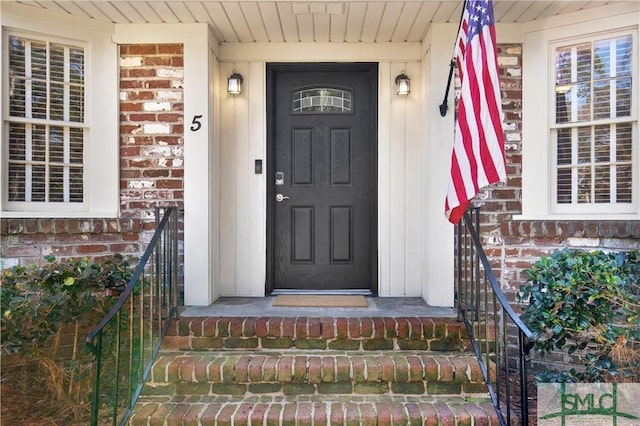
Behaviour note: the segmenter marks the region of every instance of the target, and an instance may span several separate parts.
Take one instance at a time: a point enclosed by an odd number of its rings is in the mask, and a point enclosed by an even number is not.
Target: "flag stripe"
[[[502,114],[498,67],[495,42],[495,30],[492,4],[490,0],[466,0],[455,52],[461,84],[452,155],[450,180],[445,203],[445,214],[452,223],[457,222],[473,197],[484,187],[497,182],[506,180],[506,170],[504,152],[504,137],[502,127]]]

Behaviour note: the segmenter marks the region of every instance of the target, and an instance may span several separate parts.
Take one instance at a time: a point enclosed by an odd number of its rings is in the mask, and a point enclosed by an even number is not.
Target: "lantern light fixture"
[[[397,76],[396,75],[395,81],[397,88],[397,95],[408,95],[410,92],[410,79],[406,74],[404,70]]]
[[[234,95],[242,94],[242,88],[243,78],[241,74],[240,74],[234,69],[228,79],[227,93]]]

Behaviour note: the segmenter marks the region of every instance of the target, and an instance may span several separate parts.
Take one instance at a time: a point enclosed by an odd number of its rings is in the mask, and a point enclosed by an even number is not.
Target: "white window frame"
[[[549,219],[636,220],[640,218],[640,159],[638,115],[638,88],[640,84],[638,51],[640,47],[638,37],[638,23],[640,19],[640,11],[637,5],[622,4],[617,6],[596,9],[526,25],[523,52],[522,194],[522,214],[513,218],[522,220]],[[632,106],[631,117],[632,127],[633,147],[632,160],[634,193],[631,203],[611,204],[556,204],[556,184],[555,93],[555,47],[586,41],[618,36],[630,33],[633,42],[632,81]]]
[[[30,39],[76,46],[84,48],[85,60],[85,116],[82,125],[85,134],[83,160],[83,202],[21,202],[8,200],[7,181],[8,143],[3,143],[0,152],[0,208],[2,217],[117,217],[119,210],[119,138],[118,101],[118,66],[117,45],[111,41],[112,31],[97,31],[86,28],[74,21],[61,20],[59,16],[40,14],[35,20],[33,15],[23,16],[19,7],[6,13],[3,6],[2,22],[2,44],[0,51],[2,62],[2,83],[8,82],[8,41],[10,34]],[[9,92],[6,84],[2,84],[2,119],[0,123],[0,131],[3,141],[7,141],[9,116]]]

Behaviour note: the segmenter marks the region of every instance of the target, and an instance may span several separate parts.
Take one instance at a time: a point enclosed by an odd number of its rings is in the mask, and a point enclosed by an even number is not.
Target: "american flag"
[[[496,49],[495,24],[491,0],[466,0],[455,50],[456,61],[461,82],[460,97],[457,115],[449,185],[445,202],[445,215],[451,223],[457,223],[468,206],[470,201],[483,187],[506,179],[501,100]]]

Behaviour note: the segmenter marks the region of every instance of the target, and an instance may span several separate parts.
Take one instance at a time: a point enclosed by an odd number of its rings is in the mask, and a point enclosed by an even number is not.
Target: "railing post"
[[[527,361],[529,350],[525,341],[526,338],[520,329],[518,343],[520,353],[519,360],[520,364],[519,368],[520,378],[520,390],[522,425],[528,425],[528,386]]]
[[[100,403],[100,395],[99,391],[100,387],[100,376],[102,364],[101,353],[102,355],[102,331],[97,336],[97,344],[92,348],[95,349],[95,363],[93,373],[93,391],[91,401],[92,404],[91,409],[91,425],[98,425],[98,419]]]

